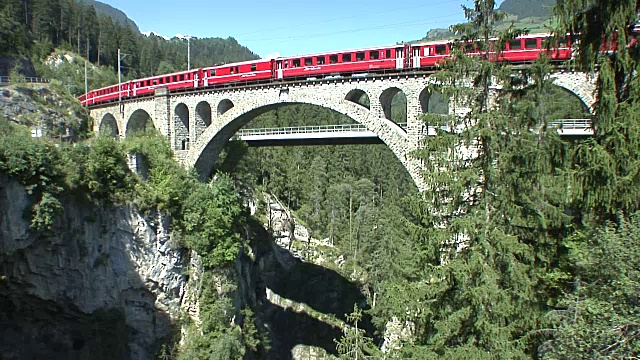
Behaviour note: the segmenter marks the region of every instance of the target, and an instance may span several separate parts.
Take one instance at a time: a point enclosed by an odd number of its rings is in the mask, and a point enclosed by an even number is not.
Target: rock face
[[[178,315],[187,279],[183,272],[181,251],[172,249],[167,231],[169,221],[161,216],[144,217],[131,206],[104,208],[76,198],[62,198],[64,210],[54,229],[48,234],[37,234],[29,230],[29,195],[21,185],[0,173],[0,353],[3,359],[153,359],[160,343],[171,335],[173,329],[171,320]]]

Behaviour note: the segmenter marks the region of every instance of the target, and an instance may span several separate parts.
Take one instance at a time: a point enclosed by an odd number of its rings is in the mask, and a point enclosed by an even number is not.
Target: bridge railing
[[[264,128],[242,129],[237,132],[235,137],[252,136],[266,136],[281,135],[298,134],[321,133],[361,132],[365,132],[369,131],[363,124],[341,124],[339,125],[322,125],[304,126],[273,128]],[[588,130],[592,128],[592,119],[585,118],[581,119],[560,119],[548,122],[548,127],[553,128],[557,128],[561,130]],[[406,130],[407,123],[400,123],[399,126]]]
[[[593,123],[592,119],[585,118],[581,119],[560,119],[548,122],[548,127],[556,127],[560,129],[588,129],[592,128],[592,123]]]
[[[266,128],[244,129],[239,130],[236,134],[237,137],[248,136],[257,136],[280,135],[294,134],[317,133],[329,133],[352,132],[364,132],[369,131],[363,124],[343,124],[341,125],[329,125],[307,126],[288,127],[276,128]],[[405,129],[406,123],[397,124]]]
[[[50,81],[51,80],[37,77],[24,77],[24,82],[29,83],[49,83]],[[11,83],[11,78],[8,76],[0,76],[0,85],[7,85]]]

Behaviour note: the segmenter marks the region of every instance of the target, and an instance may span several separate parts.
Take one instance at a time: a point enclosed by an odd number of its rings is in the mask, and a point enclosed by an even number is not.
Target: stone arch
[[[430,91],[429,88],[424,88],[421,92],[419,96],[419,100],[422,112],[422,113],[426,113],[446,115],[449,114],[449,100],[444,97],[441,92],[434,91]]]
[[[218,105],[217,109],[218,115],[223,115],[227,112],[234,107],[234,103],[231,100],[227,99],[223,99]]]
[[[202,101],[197,104],[195,114],[195,132],[197,137],[199,137],[205,129],[211,125],[212,119],[211,108],[210,104],[206,101]]]
[[[110,113],[106,113],[103,117],[100,123],[99,130],[99,136],[106,136],[114,138],[118,140],[119,138],[119,130],[117,122],[114,116]]]
[[[345,97],[345,101],[346,100],[359,105],[367,109],[370,109],[370,98],[368,94],[364,91],[360,89],[354,89],[350,91],[349,91]]]
[[[552,74],[553,84],[563,88],[577,96],[585,105],[591,114],[593,114],[596,101],[596,82],[597,74],[592,75],[585,73],[562,73]]]
[[[591,109],[586,105],[584,101],[579,95],[564,87],[555,85],[549,87],[545,93],[543,93],[538,103],[538,109],[534,109],[533,118],[543,115],[550,121],[565,119],[583,119],[591,117]],[[537,112],[540,110],[544,111],[544,113]]]
[[[127,123],[126,132],[126,136],[128,137],[136,133],[149,131],[155,129],[155,127],[152,119],[148,112],[143,109],[138,109],[132,113]]]
[[[302,103],[324,107],[347,116],[359,123],[364,125],[378,136],[393,152],[410,174],[419,189],[424,190],[424,181],[421,176],[421,168],[419,162],[410,155],[410,149],[407,132],[396,124],[389,120],[380,118],[378,115],[362,106],[346,99],[341,101],[329,98],[324,98],[311,93],[301,94],[294,95],[286,102],[280,102],[278,98],[270,99],[264,98],[249,102],[242,102],[219,118],[216,122],[216,126],[211,126],[205,130],[200,139],[189,152],[185,159],[185,165],[195,168],[204,182],[209,177],[213,169],[214,164],[227,141],[242,127],[257,116],[267,111],[291,104]]]
[[[396,87],[392,87],[383,91],[380,97],[380,102],[385,118],[393,121],[397,123],[406,123],[407,119],[407,98],[405,92]]]
[[[189,110],[187,106],[183,103],[179,103],[174,110],[174,135],[175,141],[174,145],[175,149],[180,150],[189,150]]]

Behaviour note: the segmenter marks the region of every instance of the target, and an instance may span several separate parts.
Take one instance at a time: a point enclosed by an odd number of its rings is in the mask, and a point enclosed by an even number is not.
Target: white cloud
[[[279,52],[274,52],[266,55],[265,58],[266,59],[270,60],[271,59],[275,59],[281,56]]]

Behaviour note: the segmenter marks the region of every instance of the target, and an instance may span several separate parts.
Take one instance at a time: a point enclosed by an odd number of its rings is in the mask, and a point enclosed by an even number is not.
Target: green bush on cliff
[[[236,258],[240,241],[239,229],[240,225],[240,202],[229,176],[222,175],[210,183],[200,183],[195,172],[188,172],[173,159],[173,153],[164,136],[151,132],[146,132],[128,139],[125,146],[128,152],[140,154],[149,168],[145,181],[141,181],[136,184],[136,203],[142,211],[154,209],[171,214],[174,228],[179,233],[183,245],[200,255],[204,266],[210,268],[229,265]]]

